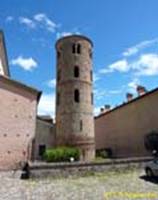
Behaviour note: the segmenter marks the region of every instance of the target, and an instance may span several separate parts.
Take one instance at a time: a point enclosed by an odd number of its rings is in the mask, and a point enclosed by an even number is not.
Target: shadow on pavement
[[[142,176],[139,177],[139,178],[144,180],[145,181],[150,182],[154,184],[158,184],[158,177],[148,177],[144,175]]]

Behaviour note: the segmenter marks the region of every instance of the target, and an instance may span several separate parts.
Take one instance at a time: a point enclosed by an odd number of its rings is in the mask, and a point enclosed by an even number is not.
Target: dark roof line
[[[94,117],[96,119],[97,119],[103,116],[112,113],[110,112],[114,112],[114,111],[119,109],[132,103],[134,103],[134,102],[139,100],[155,92],[158,92],[158,88],[156,88],[144,94],[133,99],[128,102],[126,102],[108,111],[99,115]]]

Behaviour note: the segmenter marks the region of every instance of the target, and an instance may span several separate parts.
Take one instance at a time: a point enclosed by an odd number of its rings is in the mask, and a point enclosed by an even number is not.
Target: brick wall
[[[0,150],[0,169],[11,169],[16,168],[20,161],[23,161],[30,157],[32,140],[34,137],[35,131],[36,113],[37,95],[30,92],[26,89],[11,84],[7,84],[7,83],[0,80],[0,143],[1,141]]]

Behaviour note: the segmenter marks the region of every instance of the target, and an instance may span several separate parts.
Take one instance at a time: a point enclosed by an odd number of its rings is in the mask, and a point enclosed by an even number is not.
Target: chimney
[[[127,102],[128,102],[132,100],[133,98],[133,94],[132,93],[128,93],[126,94]]]
[[[101,108],[100,111],[101,114],[104,113],[104,108]]]
[[[140,85],[139,86],[138,84],[137,89],[138,96],[144,95],[147,91],[145,87]]]
[[[104,106],[104,112],[106,112],[110,111],[111,106],[107,104],[107,105]]]

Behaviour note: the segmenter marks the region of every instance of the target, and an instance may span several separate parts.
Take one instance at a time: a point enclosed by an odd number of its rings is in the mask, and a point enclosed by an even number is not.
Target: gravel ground
[[[145,172],[138,170],[130,170],[132,171],[116,172],[110,172],[103,174],[97,174],[93,176],[88,176],[84,177],[76,178],[45,179],[31,180],[26,181],[13,177],[12,172],[8,173],[0,173],[0,180],[1,184],[0,191],[0,200],[124,200],[129,199],[143,200],[154,199],[158,200],[158,182],[154,183],[150,181],[146,181],[142,178],[140,178]]]

